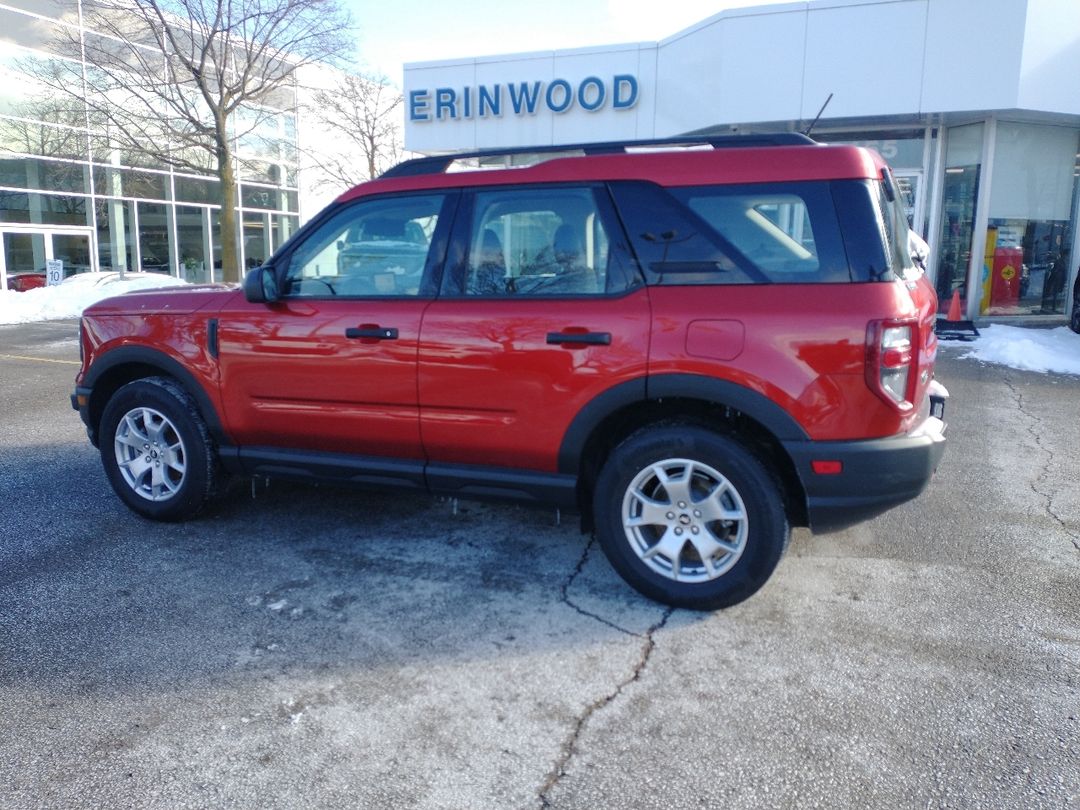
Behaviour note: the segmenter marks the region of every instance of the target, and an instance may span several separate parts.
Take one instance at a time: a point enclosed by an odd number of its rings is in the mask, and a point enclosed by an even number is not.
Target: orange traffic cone
[[[972,340],[979,336],[979,332],[972,321],[964,319],[960,297],[958,290],[954,290],[946,318],[938,318],[935,327],[935,332],[940,339],[949,340]]]
[[[958,290],[954,290],[946,320],[950,322],[958,322],[962,320],[962,315],[960,298]]]

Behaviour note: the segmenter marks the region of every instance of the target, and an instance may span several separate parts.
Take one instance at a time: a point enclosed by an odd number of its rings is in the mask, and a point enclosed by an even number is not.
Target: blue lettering
[[[627,109],[633,107],[636,103],[638,96],[638,83],[635,76],[627,74],[620,74],[613,77],[613,108],[618,109]]]
[[[430,98],[427,90],[414,90],[409,92],[409,115],[411,121],[426,121],[430,120],[428,109]]]
[[[577,96],[579,105],[585,110],[590,112],[598,110],[604,105],[606,92],[604,84],[598,77],[590,76],[583,80],[579,86]],[[588,100],[587,92],[589,87],[595,87],[595,93],[592,101]]]
[[[448,113],[448,117],[452,119],[457,119],[456,93],[453,89],[445,88],[438,88],[435,92],[435,115],[437,120],[442,120],[444,117],[444,110]]]
[[[472,97],[472,87],[465,87],[463,90],[463,116],[466,120],[472,117],[471,105]]]
[[[531,86],[522,81],[516,88],[513,84],[508,85],[512,108],[513,106],[514,113],[520,115],[524,111],[530,114],[534,114],[540,93],[541,81],[536,81]]]
[[[487,86],[480,86],[478,104],[480,117],[486,117],[488,113],[485,108],[490,111],[490,114],[497,117],[501,115],[501,84],[495,84],[491,92]]]
[[[553,112],[558,113],[564,112],[572,105],[574,98],[574,92],[570,85],[566,80],[560,79],[556,79],[548,85],[545,97],[547,107]],[[555,90],[562,90],[562,101],[560,105],[555,102]]]

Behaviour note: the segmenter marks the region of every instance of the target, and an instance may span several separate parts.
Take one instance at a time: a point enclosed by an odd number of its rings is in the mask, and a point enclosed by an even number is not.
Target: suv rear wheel
[[[674,425],[646,428],[630,436],[613,451],[601,471],[594,494],[594,512],[598,541],[614,568],[635,588],[649,597],[674,606],[705,610],[729,606],[748,598],[767,581],[786,547],[789,533],[779,486],[759,460],[737,441],[693,425]]]
[[[207,501],[216,484],[217,463],[208,430],[191,397],[177,384],[168,378],[152,377],[130,383],[115,391],[102,415],[100,450],[107,477],[119,497],[134,511],[148,518],[167,521],[184,519],[195,515]]]

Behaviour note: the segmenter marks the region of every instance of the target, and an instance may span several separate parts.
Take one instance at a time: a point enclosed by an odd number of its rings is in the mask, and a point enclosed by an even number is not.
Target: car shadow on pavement
[[[8,492],[37,493],[0,517],[0,651],[0,681],[27,681],[51,690],[146,689],[292,671],[370,671],[411,664],[519,655],[530,656],[642,638],[666,610],[626,587],[570,514],[557,523],[555,511],[451,501],[420,494],[372,492],[271,482],[236,481],[225,498],[188,523],[152,523],[128,511],[110,490],[92,447],[57,445],[25,449],[0,462],[0,479]]]

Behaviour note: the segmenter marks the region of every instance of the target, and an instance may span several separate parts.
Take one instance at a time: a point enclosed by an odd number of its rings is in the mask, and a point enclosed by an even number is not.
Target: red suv
[[[908,226],[889,169],[875,153],[856,147],[819,145],[799,134],[696,140],[710,149],[688,149],[674,143],[586,145],[578,157],[528,149],[534,165],[496,170],[449,171],[465,159],[505,158],[510,152],[419,158],[346,193],[299,231],[238,288],[202,287],[126,294],[89,307],[82,320],[83,361],[73,397],[116,493],[134,512],[158,520],[195,516],[229,474],[411,489],[454,497],[508,499],[577,509],[619,573],[644,595],[675,605],[707,610],[737,603],[763,586],[780,559],[793,524],[827,531],[862,521],[921,493],[944,451],[943,389],[934,382],[936,295],[907,250]]]

